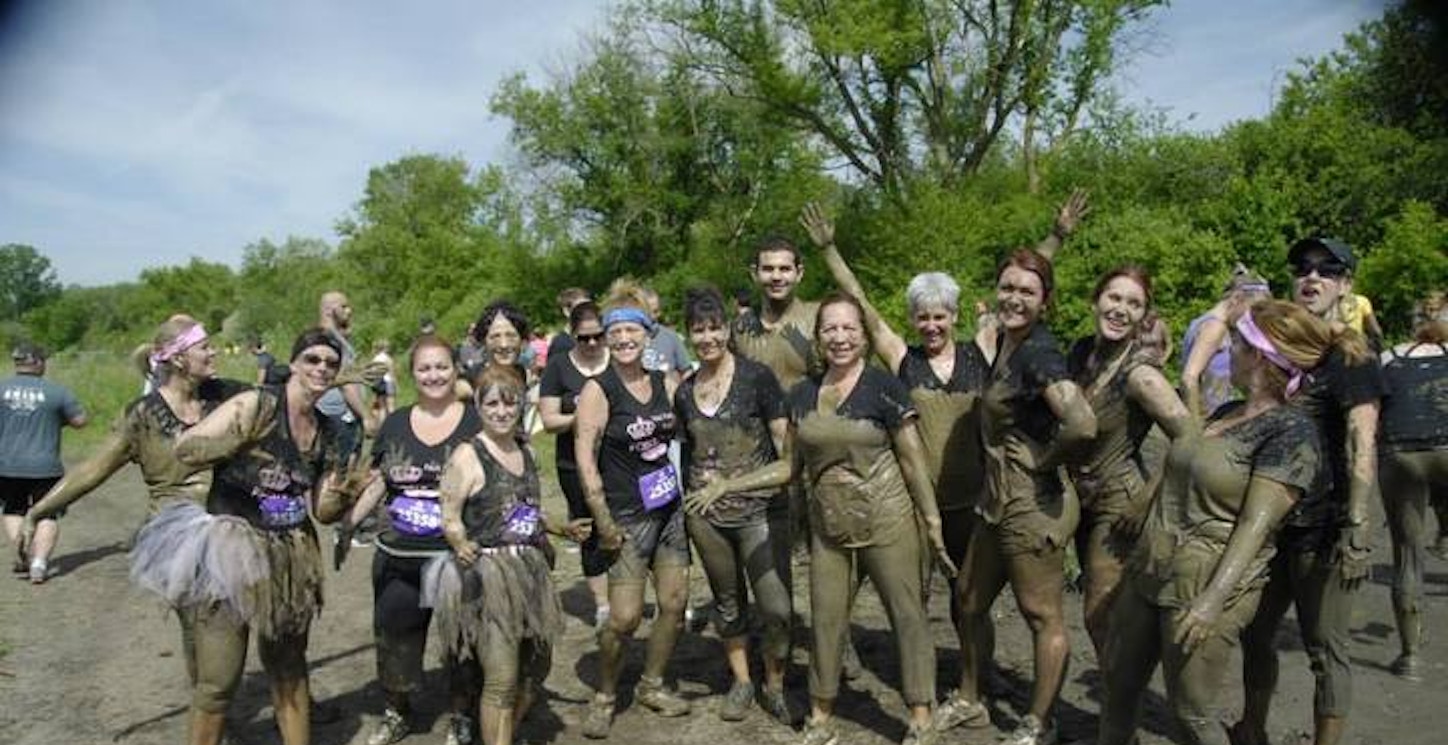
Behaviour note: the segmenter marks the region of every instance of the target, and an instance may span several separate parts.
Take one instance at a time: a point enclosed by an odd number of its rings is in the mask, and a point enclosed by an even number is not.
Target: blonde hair
[[[1328,323],[1295,303],[1277,300],[1265,300],[1254,303],[1250,308],[1254,323],[1272,343],[1280,354],[1303,371],[1311,371],[1319,366],[1334,349],[1341,351],[1347,365],[1361,364],[1373,358],[1363,335],[1339,323]],[[1269,364],[1266,370],[1276,390],[1284,390],[1288,379],[1287,372]]]
[[[155,377],[155,382],[159,385],[168,379],[173,368],[165,365],[153,367],[150,360],[151,355],[164,348],[200,322],[188,314],[175,314],[159,325],[150,343],[140,345],[133,350],[130,357],[143,378]]]
[[[605,311],[617,308],[633,308],[650,313],[649,298],[649,290],[635,279],[629,276],[625,276],[612,281],[603,304]]]

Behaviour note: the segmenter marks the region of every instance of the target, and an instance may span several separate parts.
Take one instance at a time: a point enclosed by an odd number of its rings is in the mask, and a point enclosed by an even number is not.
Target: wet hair
[[[569,329],[574,332],[587,320],[593,320],[602,324],[602,312],[598,305],[590,300],[584,300],[573,307],[569,314]]]
[[[1334,349],[1339,350],[1349,365],[1363,364],[1373,358],[1363,335],[1343,325],[1324,321],[1291,301],[1265,300],[1254,303],[1249,309],[1254,323],[1272,343],[1280,354],[1303,371],[1310,371],[1318,367]],[[1274,365],[1267,365],[1266,369],[1276,390],[1285,390],[1289,374]]]
[[[411,370],[415,369],[418,352],[423,349],[433,348],[445,350],[456,369],[458,362],[455,347],[443,337],[433,334],[423,334],[414,339],[409,350],[408,369]]]
[[[1135,282],[1142,288],[1145,298],[1145,307],[1150,308],[1153,303],[1153,294],[1150,276],[1147,270],[1139,265],[1128,264],[1114,268],[1103,274],[1096,284],[1092,296],[1093,303],[1097,301],[1110,283],[1115,279],[1124,277]]]
[[[485,341],[488,330],[499,315],[507,319],[522,339],[528,339],[530,328],[526,314],[511,302],[505,299],[495,301],[486,306],[475,323],[473,330],[473,338],[481,344]]]
[[[1433,319],[1419,324],[1414,331],[1414,340],[1419,343],[1438,344],[1448,343],[1448,321]]]
[[[576,287],[570,287],[564,289],[558,293],[555,299],[557,305],[561,307],[568,307],[570,308],[580,302],[591,301],[591,295],[587,290]]]
[[[794,266],[799,267],[802,263],[802,254],[794,243],[783,236],[771,235],[764,238],[755,245],[751,266],[757,267],[759,262],[759,256],[766,252],[787,252],[791,254]]]
[[[686,327],[691,328],[697,324],[713,322],[723,326],[727,326],[727,314],[724,299],[718,290],[714,286],[707,285],[691,288],[685,292],[684,317]]]
[[[195,318],[184,314],[175,314],[158,326],[150,343],[141,345],[135,348],[130,355],[132,363],[136,366],[143,378],[153,377],[157,384],[164,383],[170,376],[172,368],[168,365],[163,365],[153,368],[150,361],[151,355],[161,350],[181,336],[199,323]]]
[[[957,313],[961,289],[957,282],[949,275],[939,272],[927,272],[915,275],[910,281],[906,290],[907,305],[912,316],[929,306],[940,306],[952,313]]]
[[[340,359],[344,354],[340,343],[331,333],[320,327],[313,327],[302,331],[295,340],[291,350],[289,361],[294,362],[306,349],[316,346],[325,346],[336,352]]]
[[[995,278],[997,282],[1006,269],[1013,266],[1037,275],[1041,282],[1043,290],[1043,299],[1048,305],[1054,290],[1054,275],[1051,261],[1035,250],[1027,247],[1020,247],[1010,252],[998,263]]]
[[[497,388],[504,400],[510,403],[521,403],[526,395],[524,377],[515,365],[487,365],[478,373],[473,382],[475,405],[480,405],[489,390]]]

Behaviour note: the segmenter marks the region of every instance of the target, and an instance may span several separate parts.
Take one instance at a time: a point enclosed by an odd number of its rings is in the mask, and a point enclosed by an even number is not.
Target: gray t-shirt
[[[60,457],[61,428],[68,422],[82,416],[84,411],[74,395],[66,388],[35,375],[19,374],[0,382],[0,477],[39,479],[61,476],[65,472]]]
[[[649,341],[643,356],[643,365],[645,369],[666,372],[672,370],[682,374],[692,368],[692,362],[679,335],[667,326],[659,325]]]
[[[316,410],[321,414],[330,418],[337,418],[352,414],[340,387],[336,387],[328,390],[320,397],[315,405]],[[355,351],[349,341],[343,336],[334,331],[329,331],[333,338],[340,342],[341,350],[341,363],[344,368],[354,363],[355,357]]]

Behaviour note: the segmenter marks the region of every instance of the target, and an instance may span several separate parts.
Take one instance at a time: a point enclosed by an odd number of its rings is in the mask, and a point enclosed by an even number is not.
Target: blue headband
[[[607,329],[619,323],[634,323],[639,325],[651,332],[655,326],[651,317],[643,310],[631,307],[620,307],[606,311],[603,316],[603,326]]]

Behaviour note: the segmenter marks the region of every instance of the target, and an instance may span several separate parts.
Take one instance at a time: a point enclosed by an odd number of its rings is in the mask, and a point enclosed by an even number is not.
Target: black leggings
[[[375,552],[372,570],[374,597],[374,636],[376,645],[378,679],[391,705],[405,706],[406,695],[422,689],[425,648],[428,628],[432,615],[431,609],[421,607],[421,572],[428,559],[393,556],[380,549]],[[449,654],[444,660],[450,694],[454,701],[475,700],[481,685],[475,663],[464,663]]]
[[[566,501],[570,520],[591,518],[592,514],[587,505],[580,475],[576,469],[566,469],[560,468],[557,472],[558,480]],[[589,579],[607,573],[611,558],[599,550],[599,538],[596,530],[587,540],[580,545],[580,557],[583,575]]]

